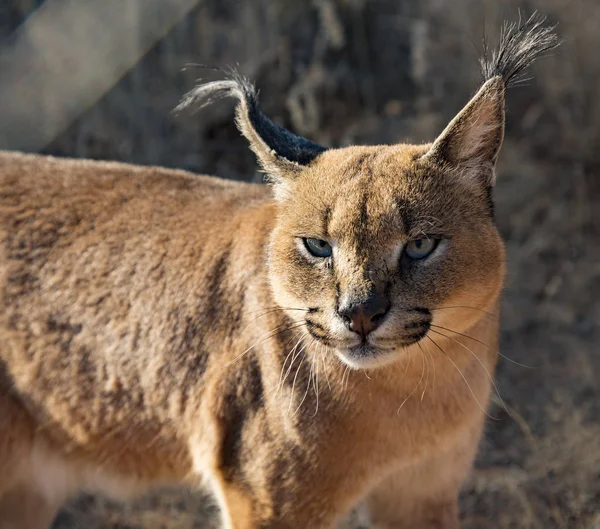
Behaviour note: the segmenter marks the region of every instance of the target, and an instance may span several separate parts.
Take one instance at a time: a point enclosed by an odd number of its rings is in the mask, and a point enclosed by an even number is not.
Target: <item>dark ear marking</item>
[[[255,153],[262,168],[275,182],[287,174],[297,172],[301,167],[309,164],[320,154],[327,149],[305,138],[297,136],[269,119],[259,107],[257,91],[251,82],[242,76],[235,69],[223,70],[216,68],[226,74],[226,79],[198,85],[184,96],[175,110],[177,112],[191,106],[201,108],[219,99],[227,97],[234,97],[239,101],[236,111],[236,123],[239,129],[248,140],[251,148]]]
[[[545,26],[546,18],[535,11],[524,23],[505,22],[501,30],[498,48],[490,53],[489,43],[484,36],[483,56],[479,61],[484,82],[496,77],[501,77],[506,88],[523,82],[522,73],[541,55],[556,48],[561,43],[555,31],[556,26]]]

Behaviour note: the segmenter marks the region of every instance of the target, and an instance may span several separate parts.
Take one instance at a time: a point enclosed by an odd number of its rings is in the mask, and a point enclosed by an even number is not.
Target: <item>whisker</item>
[[[318,413],[319,403],[319,358],[317,355],[316,361],[317,359],[316,366],[316,376],[313,380],[313,385],[315,392],[316,402],[315,411],[312,417],[316,417],[317,413]]]
[[[262,399],[264,402],[266,398],[272,394],[276,396],[281,390],[283,386],[284,381],[283,374],[288,360],[292,355],[292,361],[288,369],[288,373],[291,368],[296,357],[293,356],[298,347],[304,338],[310,334],[308,332],[304,332],[295,344],[291,349],[284,360],[281,370],[279,380],[275,387],[264,393],[263,394]],[[295,337],[288,341],[286,345],[288,345]],[[267,407],[270,405],[267,403]]]
[[[276,389],[276,396],[283,388],[283,386],[289,375],[297,358],[299,358],[303,350],[307,344],[304,344],[298,352],[297,348],[305,337],[309,335],[309,333],[305,332],[294,346],[288,355],[288,356],[293,353],[291,361],[283,378],[275,389]],[[284,368],[282,366],[282,373]],[[283,393],[282,395],[282,402],[283,400]]]
[[[498,350],[492,349],[491,346],[475,338],[463,333],[441,326],[433,324],[429,324],[433,327],[445,330],[452,333],[456,334],[469,339],[493,351],[500,356],[510,362],[521,367],[529,369],[536,369],[535,366],[531,366],[520,363],[510,358],[503,354]]]
[[[301,369],[303,363],[306,358],[306,355],[303,355],[300,362],[295,375],[293,381],[288,410],[286,413],[286,417],[291,410],[293,404],[294,392],[297,378]],[[294,416],[304,401],[308,392],[309,387],[307,384],[307,389],[298,407],[294,413]]]
[[[435,387],[436,375],[436,371],[435,360],[434,356],[428,346],[426,350],[432,362],[434,374],[434,381],[432,387]]]
[[[264,307],[260,309],[244,312],[244,315],[248,315],[264,311],[274,311],[272,312],[279,311],[291,310],[309,312],[308,308],[283,307],[280,306],[273,306],[269,307]]]
[[[344,378],[346,377],[346,373],[348,375],[346,381],[346,383],[349,382],[350,372],[350,366],[346,365],[342,378],[342,391],[346,391],[346,386],[344,380]]]
[[[489,372],[485,365],[477,355],[469,348],[465,345],[458,341],[440,332],[430,328],[431,332],[432,332],[449,339],[461,346],[471,353],[474,358],[478,361],[484,370],[488,377],[502,405],[508,414],[508,415],[512,417],[503,399],[502,398],[493,378]]]
[[[436,387],[435,386],[436,374],[435,362],[429,351],[428,350],[429,356],[429,360],[430,358],[433,366],[433,381],[432,388]],[[425,352],[420,343],[421,342],[417,342],[417,344],[423,355],[425,355]],[[428,364],[428,373],[427,378],[425,383],[426,389],[427,387],[429,372],[429,361]],[[422,402],[425,393],[425,389],[422,396],[421,400]]]
[[[282,365],[279,380],[276,388],[280,388],[281,383],[283,382],[283,378],[288,359],[294,354],[297,348],[301,342],[302,340],[308,333],[306,331],[299,339],[296,343],[290,350],[290,351],[286,356]]]
[[[302,341],[309,333],[305,331],[301,336],[294,346],[292,348],[286,357],[282,365],[282,368],[280,373],[280,377],[275,389],[276,389],[276,395],[280,391],[283,385],[284,379],[284,373],[287,362],[291,355],[294,359],[294,355],[298,347]],[[293,363],[293,359],[290,365],[290,370]],[[288,371],[289,373],[289,368]]]
[[[300,356],[304,350],[308,345],[306,342],[300,349],[299,349],[292,359],[292,360],[284,378],[282,382],[282,387],[285,382],[292,369],[293,365],[298,357],[300,357]],[[305,333],[304,337],[305,336],[309,333]]]
[[[463,373],[460,370],[456,364],[449,355],[447,355],[443,349],[428,335],[424,336],[429,339],[442,353],[453,365],[460,375],[463,380],[467,386],[478,406],[483,411],[486,416],[493,420],[500,420],[496,417],[494,417],[487,412],[481,404]]]
[[[423,364],[423,368],[420,379],[419,380],[413,389],[410,393],[403,401],[399,407],[397,411],[397,414],[399,414],[401,409],[404,405],[410,398],[413,395],[420,385],[423,379],[424,375],[424,362]],[[411,358],[411,366],[412,364],[412,356]]]
[[[434,310],[442,310],[453,309],[462,308],[474,310],[490,316],[495,317],[499,316],[499,314],[486,311],[475,307],[469,306],[459,305],[455,305],[457,306],[452,306],[436,307],[430,310],[436,311]]]
[[[299,309],[283,308],[279,308],[275,307],[275,308],[264,309],[264,312],[263,312],[254,318],[243,327],[240,332],[244,331],[251,325],[261,318],[273,313],[288,310],[304,310],[308,312],[308,309]],[[252,311],[246,314],[250,314],[255,311]]]
[[[410,366],[412,366],[412,357],[409,353],[410,353],[410,349],[408,349],[408,354],[407,355],[409,359],[409,360],[406,364],[405,370],[402,376],[402,379],[400,380],[404,380],[404,379]]]
[[[326,352],[326,347],[322,344],[321,352],[321,356],[323,363],[325,376],[329,390],[331,391],[332,388],[331,385],[328,372],[326,360],[325,356]]]
[[[425,356],[423,351],[421,350],[422,361],[423,359],[427,365],[427,369],[425,382],[423,391],[421,397],[421,402],[423,401],[425,393],[427,388],[429,376],[429,363],[427,357]]]
[[[301,401],[296,409],[292,415],[293,418],[296,414],[297,414],[305,400],[306,400],[313,378],[313,370],[314,366],[311,362],[309,373],[309,376],[305,392]]]
[[[280,328],[287,324],[280,325],[271,331],[265,336],[256,341],[256,342],[242,353],[232,360],[224,365],[228,366],[238,361],[245,355],[255,347],[266,340],[272,337],[287,331],[295,329],[306,325],[306,321],[302,320],[300,321],[292,322],[292,324],[283,329]]]
[[[534,366],[527,365],[516,361],[508,357],[502,353],[498,350],[495,350],[495,353],[499,355],[501,357],[509,362],[518,366],[521,367],[528,369],[538,369]]]

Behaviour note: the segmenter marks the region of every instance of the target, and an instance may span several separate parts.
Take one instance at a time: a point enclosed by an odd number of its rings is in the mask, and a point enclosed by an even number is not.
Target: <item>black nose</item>
[[[364,337],[373,331],[380,325],[389,309],[389,303],[385,297],[378,295],[372,295],[365,301],[357,303],[350,303],[340,307],[338,313],[344,321],[350,330],[356,332]]]

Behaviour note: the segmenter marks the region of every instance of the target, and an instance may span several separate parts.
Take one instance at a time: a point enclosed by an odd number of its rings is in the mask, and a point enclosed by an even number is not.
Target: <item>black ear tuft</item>
[[[227,97],[235,97],[239,102],[236,112],[238,128],[249,141],[252,149],[256,154],[264,170],[275,179],[287,172],[296,170],[301,166],[307,165],[327,149],[305,138],[297,136],[286,129],[272,122],[261,110],[258,103],[258,97],[255,86],[233,69],[219,71],[226,73],[227,79],[199,85],[184,96],[174,111],[179,111],[190,106],[201,108],[219,99]]]
[[[538,56],[558,46],[559,41],[553,27],[544,26],[545,18],[535,13],[523,23],[504,23],[498,48],[490,54],[488,45],[484,41],[484,55],[480,62],[484,83],[478,92],[450,123],[432,145],[426,156],[432,161],[460,168],[462,177],[473,181],[475,176],[488,187],[494,185],[495,179],[494,168],[503,139],[504,129],[504,93],[506,88],[522,81],[521,75],[525,69],[533,63]]]
[[[481,70],[485,82],[495,77],[502,77],[505,87],[517,84],[523,80],[520,76],[526,68],[530,66],[539,56],[559,46],[560,42],[554,30],[557,26],[545,26],[546,18],[535,12],[523,23],[505,22],[502,28],[498,47],[490,54],[488,42],[484,39],[484,53],[480,61]]]

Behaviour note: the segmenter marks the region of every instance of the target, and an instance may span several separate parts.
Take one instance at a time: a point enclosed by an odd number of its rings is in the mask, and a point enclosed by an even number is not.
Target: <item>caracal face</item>
[[[426,155],[431,146],[390,146],[356,147],[326,151],[288,185],[269,250],[270,273],[275,297],[295,321],[305,321],[309,335],[351,367],[366,368],[385,365],[399,358],[431,331],[443,333],[464,332],[498,296],[504,274],[504,254],[502,242],[494,224],[489,191],[476,180],[465,179],[460,173],[431,164]],[[474,307],[479,310],[460,309],[460,318],[456,318],[459,307]]]

